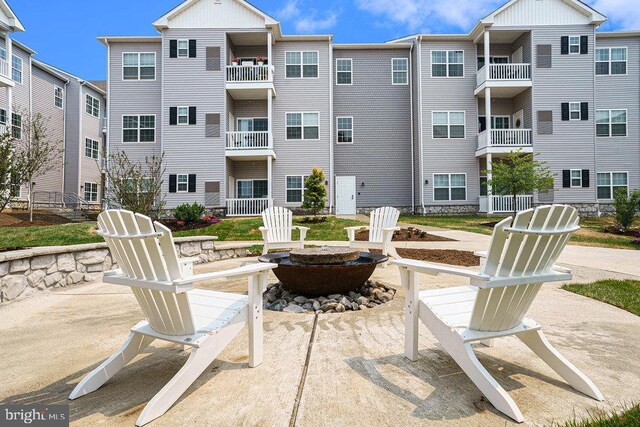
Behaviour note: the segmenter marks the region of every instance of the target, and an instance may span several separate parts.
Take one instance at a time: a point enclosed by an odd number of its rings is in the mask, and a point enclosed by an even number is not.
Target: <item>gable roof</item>
[[[25,31],[24,27],[16,15],[8,4],[5,0],[0,0],[0,10],[8,17],[9,21],[7,24],[15,31]]]
[[[158,30],[168,27],[169,20],[171,20],[202,0],[185,0],[155,21],[153,24]],[[230,1],[234,1],[264,19],[266,25],[275,25],[279,23],[269,15],[262,11],[245,0],[227,0]]]
[[[586,16],[590,17],[592,23],[602,23],[606,21],[606,17],[591,7],[579,0],[561,0],[565,3],[581,12]],[[496,16],[505,10],[521,0],[509,0],[509,1],[488,15],[481,19],[480,23],[489,24],[493,23]]]

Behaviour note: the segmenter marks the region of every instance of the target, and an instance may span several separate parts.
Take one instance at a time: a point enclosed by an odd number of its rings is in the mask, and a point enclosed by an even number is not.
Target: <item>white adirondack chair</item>
[[[391,255],[396,258],[400,258],[391,243],[394,231],[401,230],[396,225],[400,214],[399,210],[392,207],[383,207],[373,210],[370,214],[370,222],[369,226],[360,226],[346,227],[350,248],[359,248],[367,250],[372,249],[377,249],[382,250],[383,255]],[[369,241],[357,241],[355,237],[357,231],[364,229],[369,230]]]
[[[163,415],[244,327],[248,322],[249,330],[249,367],[255,367],[263,362],[262,294],[266,288],[268,271],[276,264],[255,264],[225,271],[191,276],[189,264],[192,260],[182,261],[177,255],[170,230],[157,222],[153,223],[148,217],[123,210],[107,210],[98,216],[99,234],[103,236],[119,269],[104,273],[104,282],[131,287],[146,319],[133,327],[128,338],[119,350],[89,374],[77,385],[69,396],[72,400],[95,391],[156,339],[176,343],[192,350],[184,366],[152,399],[143,410],[135,424],[143,425]],[[195,282],[224,278],[241,278],[248,277],[248,296],[192,288]]]
[[[263,254],[267,254],[270,249],[293,248],[304,248],[304,241],[309,227],[295,226],[292,223],[292,212],[286,208],[280,207],[271,207],[262,212],[263,222],[264,226],[259,228],[262,234],[264,243],[263,248]],[[300,237],[299,241],[292,241],[292,230],[297,228],[300,232]]]
[[[518,406],[480,363],[474,353],[470,343],[515,335],[575,389],[599,401],[604,400],[602,394],[588,378],[551,346],[535,321],[525,316],[544,282],[571,280],[571,271],[554,264],[573,233],[578,230],[579,217],[575,208],[563,205],[543,206],[518,213],[511,227],[511,216],[495,226],[484,267],[480,273],[413,260],[397,260],[392,262],[400,267],[402,285],[407,289],[405,308],[405,357],[415,361],[418,356],[418,319],[423,322],[473,382],[497,409],[518,422],[524,421]],[[434,275],[442,273],[469,277],[471,286],[464,286],[419,292],[419,273]]]

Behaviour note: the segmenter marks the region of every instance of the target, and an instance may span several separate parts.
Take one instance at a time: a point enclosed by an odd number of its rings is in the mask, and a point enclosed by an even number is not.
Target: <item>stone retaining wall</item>
[[[103,272],[117,268],[105,243],[50,247],[43,247],[0,253],[0,304],[5,304],[18,298],[22,298],[38,291],[83,283],[92,282],[101,278]],[[231,258],[249,256],[248,245],[214,244],[215,238],[210,236],[192,237],[175,239],[176,247],[181,257],[196,257],[200,259],[195,263],[202,263]]]

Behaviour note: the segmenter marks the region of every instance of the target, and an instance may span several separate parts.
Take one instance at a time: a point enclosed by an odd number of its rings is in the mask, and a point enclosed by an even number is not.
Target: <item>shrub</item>
[[[636,190],[629,196],[626,189],[622,188],[617,190],[614,197],[614,202],[616,225],[621,232],[625,232],[632,227],[638,207],[640,199],[640,191]]]
[[[327,191],[325,185],[324,186],[325,176],[323,170],[318,167],[314,167],[311,174],[307,178],[304,183],[305,190],[304,193],[304,200],[302,204],[302,208],[307,209],[315,216],[326,206],[326,199]]]
[[[205,207],[195,202],[192,204],[185,203],[176,207],[174,211],[174,216],[176,220],[181,221],[185,223],[192,223],[197,221],[201,218],[205,211]]]

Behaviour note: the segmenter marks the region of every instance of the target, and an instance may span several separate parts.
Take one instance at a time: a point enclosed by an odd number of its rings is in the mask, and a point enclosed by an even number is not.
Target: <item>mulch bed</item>
[[[60,216],[48,211],[34,211],[33,217],[34,221],[32,222],[29,221],[29,211],[7,211],[0,213],[0,227],[19,227],[42,226],[65,224],[72,222],[67,218]]]
[[[608,226],[604,228],[604,232],[625,236],[635,237],[640,236],[640,227],[633,229],[629,229],[625,232],[621,232],[619,228],[615,226]]]
[[[392,241],[410,241],[433,242],[455,241],[457,240],[427,233],[412,227],[407,228],[403,228],[399,231],[395,231],[393,236]],[[363,230],[355,234],[356,241],[369,241],[369,230]]]
[[[304,224],[317,224],[327,222],[327,217],[325,216],[321,216],[313,217],[315,216],[311,216],[309,217],[305,217],[300,220],[299,223]]]
[[[197,221],[199,222],[187,223],[179,224],[177,220],[164,220],[160,222],[167,227],[172,231],[180,231],[195,230],[204,228],[221,221],[214,222],[203,220]]]
[[[476,266],[480,266],[480,258],[476,256],[470,251],[464,251],[448,249],[422,249],[400,248],[396,248],[398,254],[403,258],[425,261],[444,264],[468,267]],[[380,250],[372,250],[372,252],[380,253]]]

